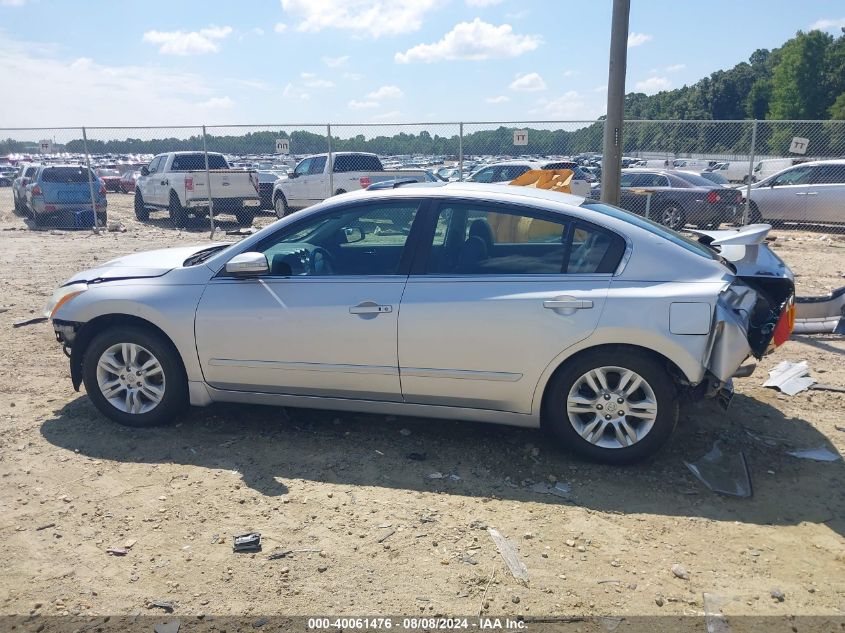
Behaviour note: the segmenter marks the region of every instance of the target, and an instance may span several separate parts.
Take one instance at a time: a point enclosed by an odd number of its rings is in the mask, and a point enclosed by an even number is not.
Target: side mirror
[[[298,175],[295,171],[291,171],[288,175],[288,178],[291,179],[298,177]]]
[[[143,166],[140,170],[141,175],[144,176],[148,176],[150,172],[147,166]]]
[[[347,244],[356,243],[365,240],[365,233],[363,229],[359,226],[354,227],[346,227],[342,229],[345,235]]]
[[[269,273],[269,264],[267,258],[263,253],[253,252],[246,252],[235,256],[225,264],[225,269],[227,273],[239,276],[250,276],[263,275]]]

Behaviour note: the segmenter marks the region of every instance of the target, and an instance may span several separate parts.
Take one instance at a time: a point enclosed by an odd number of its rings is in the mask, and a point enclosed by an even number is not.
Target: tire
[[[639,461],[654,454],[666,441],[676,426],[678,417],[678,399],[674,382],[664,367],[648,355],[623,348],[603,348],[581,354],[560,368],[549,382],[543,407],[543,427],[550,432],[565,446],[587,459],[610,464],[624,464]],[[589,386],[588,372],[602,371],[610,393],[599,393]],[[623,390],[616,392],[629,370],[643,380],[636,389],[625,394]],[[596,373],[592,373],[592,382],[598,386],[603,386]],[[640,417],[634,414],[652,412],[656,405],[656,415]],[[639,438],[633,438],[625,433],[626,428],[632,431]],[[653,402],[654,406],[645,407],[645,402]],[[592,426],[593,435],[589,435]]]
[[[682,229],[686,223],[686,214],[683,208],[677,203],[672,202],[662,205],[659,209],[657,215],[657,221],[661,224],[673,230],[678,231]]]
[[[15,216],[16,215],[22,215],[23,211],[22,206],[17,196],[13,195],[14,209]]]
[[[84,352],[82,371],[86,391],[97,409],[112,421],[130,427],[148,427],[169,423],[188,406],[187,380],[179,355],[170,342],[151,330],[134,326],[120,326],[107,329],[94,337]],[[150,362],[154,362],[149,374],[140,376],[136,373],[144,366],[149,366]],[[127,349],[135,351],[128,360],[124,355]],[[127,360],[131,372],[121,373]],[[111,388],[111,392],[105,391],[102,385]]]
[[[754,224],[764,222],[760,211],[757,205],[752,201],[749,207],[749,223]]]
[[[140,221],[149,221],[149,211],[144,205],[143,199],[142,195],[140,191],[136,190],[134,198],[134,210],[136,218]]]
[[[280,193],[275,199],[274,204],[274,209],[277,216],[280,219],[290,214],[291,210],[288,206],[286,199],[284,195]]]
[[[243,207],[238,211],[236,211],[234,215],[235,215],[238,225],[242,227],[248,227],[252,226],[255,216],[255,212],[254,208]]]
[[[182,206],[177,194],[174,191],[170,191],[169,208],[170,218],[175,228],[182,228],[186,226],[188,221],[188,211]]]

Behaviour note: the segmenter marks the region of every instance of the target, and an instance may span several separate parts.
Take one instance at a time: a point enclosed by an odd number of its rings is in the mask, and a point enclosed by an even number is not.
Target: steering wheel
[[[325,249],[315,245],[311,250],[308,259],[309,275],[330,275],[334,274],[333,259],[332,255]]]

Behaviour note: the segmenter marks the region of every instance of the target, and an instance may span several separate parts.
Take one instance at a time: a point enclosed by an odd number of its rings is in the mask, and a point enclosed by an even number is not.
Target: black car
[[[669,170],[658,170],[635,168],[622,171],[620,206],[627,210],[647,217],[675,230],[681,230],[688,222],[700,228],[714,228],[725,222],[732,222],[741,212],[742,193],[737,190],[720,186],[696,174],[690,173],[679,174]],[[596,198],[600,197],[600,187],[592,189],[591,196]]]
[[[269,171],[257,171],[259,188],[260,206],[260,210],[274,210],[274,207],[272,198],[273,188],[276,181],[280,177],[277,173]]]

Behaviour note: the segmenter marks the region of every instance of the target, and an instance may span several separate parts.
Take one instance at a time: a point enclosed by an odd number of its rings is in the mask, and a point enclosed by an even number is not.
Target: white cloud
[[[343,66],[347,63],[349,59],[348,54],[343,56],[333,57],[323,56],[322,60],[325,65],[329,67],[338,67]]]
[[[541,99],[537,102],[539,106],[529,112],[553,119],[568,120],[593,120],[598,116],[601,110],[594,105],[588,104],[580,94],[576,91],[568,91],[558,98],[550,100]]]
[[[509,86],[510,90],[525,92],[533,92],[545,90],[547,87],[545,82],[539,74],[535,72],[519,75]]]
[[[332,81],[323,79],[313,79],[305,82],[305,86],[311,88],[329,88],[334,87],[335,84]]]
[[[284,98],[291,99],[306,100],[310,99],[310,94],[294,84],[289,82],[283,90],[282,95]]]
[[[233,102],[225,96],[219,96],[199,75],[169,70],[153,65],[105,65],[88,58],[62,59],[50,48],[9,39],[0,32],[0,94],[43,94],[45,84],[62,99],[7,99],[0,101],[0,119],[22,126],[76,126],[86,122],[99,126],[159,125],[224,124],[231,115],[226,106]]]
[[[482,8],[496,5],[501,4],[504,0],[466,0],[466,4],[471,7]]]
[[[488,97],[486,100],[487,103],[494,104],[498,104],[508,102],[510,98],[504,95],[500,95],[498,96]]]
[[[403,91],[396,86],[390,85],[385,85],[366,95],[367,99],[374,100],[394,99],[403,97],[404,95]]]
[[[666,77],[654,76],[642,81],[636,82],[635,87],[637,91],[649,94],[653,94],[668,89],[672,86],[672,82]]]
[[[602,84],[597,86],[593,89],[593,92],[606,92],[607,90],[607,86],[606,84]]]
[[[253,35],[259,36],[263,36],[265,33],[264,29],[259,27],[254,27],[251,31]]]
[[[154,30],[148,31],[143,34],[143,41],[158,45],[160,54],[183,55],[215,53],[219,51],[219,41],[229,36],[233,32],[230,26],[220,27],[212,26],[201,30],[188,32],[182,31],[171,31],[167,32]]]
[[[315,32],[330,28],[349,30],[357,32],[362,35],[376,38],[386,35],[395,35],[416,31],[422,26],[425,15],[442,4],[444,0],[345,0],[341,2],[334,0],[280,0],[284,11],[293,17],[298,18],[297,30],[305,32]]]
[[[837,19],[819,19],[810,26],[810,30],[822,30],[824,31],[833,30],[837,31],[842,28],[845,28],[845,17]]]
[[[639,46],[653,39],[653,36],[649,34],[631,32],[628,37],[627,44],[628,48]]]
[[[687,66],[684,64],[678,63],[680,64],[675,64],[667,66],[665,70],[668,72],[677,72],[684,69]]]
[[[245,87],[266,92],[270,90],[271,86],[267,82],[258,80],[237,80],[237,83]]]
[[[25,5],[28,0],[0,0],[0,5],[5,6],[21,6]]]
[[[359,101],[354,99],[348,102],[348,107],[352,109],[367,109],[376,108],[380,105],[374,101]]]
[[[543,42],[539,35],[519,35],[514,33],[512,27],[507,24],[495,26],[477,18],[471,22],[460,22],[439,41],[431,44],[419,44],[402,53],[396,53],[395,61],[399,63],[420,62],[430,62],[459,59],[476,61],[496,58],[515,57],[536,49]]]
[[[196,105],[205,109],[223,109],[227,110],[234,107],[235,103],[232,99],[227,96],[222,97],[213,97]]]
[[[397,120],[401,115],[401,111],[396,110],[372,116],[371,119],[374,121]]]
[[[359,81],[363,79],[364,75],[360,73],[348,72],[343,73],[343,78],[354,81]]]
[[[580,71],[572,69],[567,69],[562,72],[564,77],[570,77],[578,75]]]
[[[277,22],[274,27],[274,31],[277,33],[283,33],[288,28],[286,23],[281,22]]]

